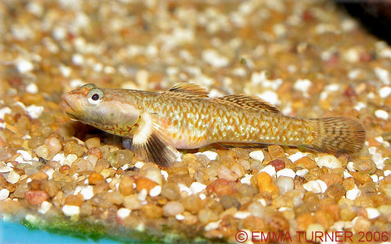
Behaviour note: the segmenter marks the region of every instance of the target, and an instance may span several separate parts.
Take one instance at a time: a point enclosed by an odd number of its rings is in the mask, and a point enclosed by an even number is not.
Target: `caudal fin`
[[[364,128],[362,124],[356,119],[352,117],[347,117],[337,116],[335,117],[328,117],[316,119],[310,119],[314,124],[316,128],[316,139],[314,143],[310,145],[306,145],[310,148],[318,151],[333,154],[353,154],[361,151],[365,141],[366,133]]]

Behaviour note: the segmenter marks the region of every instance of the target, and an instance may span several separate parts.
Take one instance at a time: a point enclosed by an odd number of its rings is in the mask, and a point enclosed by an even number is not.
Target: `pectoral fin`
[[[154,120],[152,115],[146,113],[142,115],[142,124],[140,124],[139,130],[135,134],[132,141],[132,149],[136,155],[142,158],[147,161],[153,162],[163,167],[168,167],[172,165],[178,158],[180,154],[171,144],[167,138],[166,139],[164,135],[158,125]]]

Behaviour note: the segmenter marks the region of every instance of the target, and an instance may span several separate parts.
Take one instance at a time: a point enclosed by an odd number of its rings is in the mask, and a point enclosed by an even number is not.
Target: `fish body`
[[[131,140],[132,148],[138,156],[163,166],[168,166],[177,159],[177,149],[188,149],[197,148],[214,143],[230,144],[235,143],[247,143],[276,144],[294,146],[303,146],[318,151],[336,154],[352,154],[361,150],[365,139],[365,130],[359,121],[353,118],[340,116],[315,119],[304,119],[285,116],[275,107],[257,97],[242,95],[231,95],[211,99],[205,90],[196,85],[183,83],[178,85],[167,91],[162,93],[135,90],[99,88],[92,84],[88,84],[68,93],[63,96],[63,108],[70,117],[115,135],[122,136],[127,140]]]

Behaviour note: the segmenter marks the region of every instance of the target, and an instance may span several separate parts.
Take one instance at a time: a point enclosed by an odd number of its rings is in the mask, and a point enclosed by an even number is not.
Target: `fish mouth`
[[[60,107],[71,119],[78,120],[77,116],[76,116],[78,112],[77,112],[76,108],[78,107],[77,104],[77,103],[71,101],[73,100],[68,97],[70,96],[64,95],[62,98],[62,103],[61,101]]]

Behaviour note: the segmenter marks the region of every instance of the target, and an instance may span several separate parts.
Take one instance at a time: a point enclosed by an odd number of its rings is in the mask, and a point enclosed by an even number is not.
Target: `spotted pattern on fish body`
[[[147,160],[155,162],[162,166],[169,166],[177,159],[178,155],[176,148],[183,149],[198,148],[213,143],[247,143],[276,144],[294,146],[302,146],[319,151],[336,154],[352,154],[360,151],[365,140],[365,131],[361,123],[354,118],[340,116],[316,119],[304,119],[291,117],[283,115],[279,109],[257,97],[242,95],[232,95],[211,99],[207,97],[207,92],[197,85],[182,83],[163,93],[157,93],[145,91],[118,89],[102,89],[90,84],[81,87],[64,95],[62,107],[70,117],[108,132],[123,137],[127,140],[132,139],[131,145],[136,154]]]

